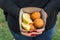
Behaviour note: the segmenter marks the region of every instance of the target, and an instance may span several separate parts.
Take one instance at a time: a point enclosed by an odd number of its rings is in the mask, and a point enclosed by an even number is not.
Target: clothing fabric
[[[60,11],[60,0],[0,0],[0,8],[1,8],[6,12],[3,12],[7,14],[8,12],[7,20],[9,27],[11,30],[17,33],[20,33],[19,22],[19,13],[21,8],[26,7],[38,7],[44,9],[42,10],[46,10],[45,11],[48,15],[47,22],[46,20],[47,24],[46,22],[46,28],[45,32],[52,28],[56,22],[57,17],[56,19],[59,9]]]
[[[52,38],[56,28],[56,25],[54,25],[54,27],[47,31],[42,34],[35,37],[30,37],[24,36],[20,34],[21,35],[14,33],[16,32],[11,31],[12,35],[14,36],[15,40],[52,40]]]

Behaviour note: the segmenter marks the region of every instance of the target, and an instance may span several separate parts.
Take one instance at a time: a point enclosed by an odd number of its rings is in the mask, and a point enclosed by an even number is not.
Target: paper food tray
[[[42,18],[44,21],[44,26],[43,26],[45,29],[46,21],[46,16],[44,10],[42,8],[32,7],[24,7],[26,8],[21,8],[19,16],[19,21],[20,29],[24,32],[25,32],[27,31],[23,29],[21,25],[22,23],[22,15],[24,12],[31,13],[35,11],[40,11],[42,16]]]

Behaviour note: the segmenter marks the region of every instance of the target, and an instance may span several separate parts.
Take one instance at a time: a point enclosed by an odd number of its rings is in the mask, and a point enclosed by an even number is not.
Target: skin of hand
[[[42,28],[42,29],[35,30],[34,32],[21,32],[21,34],[29,37],[34,37],[40,34],[42,34],[45,29],[46,28]]]

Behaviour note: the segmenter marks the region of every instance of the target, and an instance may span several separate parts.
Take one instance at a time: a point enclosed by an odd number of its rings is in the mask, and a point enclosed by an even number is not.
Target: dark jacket
[[[60,8],[60,0],[0,0],[0,8],[1,8],[6,12],[4,13],[8,13],[7,20],[8,24],[10,29],[15,32],[18,33],[20,32],[19,23],[19,13],[21,8],[26,7],[36,7],[43,8],[46,12],[48,15],[46,27],[46,30],[45,31],[50,29],[54,26],[56,22],[56,18],[59,10]]]

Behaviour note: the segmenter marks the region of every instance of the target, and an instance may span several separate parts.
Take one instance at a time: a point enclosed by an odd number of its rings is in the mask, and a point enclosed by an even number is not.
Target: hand
[[[21,34],[25,36],[32,37],[34,37],[40,34],[42,34],[45,29],[46,28],[41,28],[43,29],[38,29],[34,31],[30,32],[25,32],[21,31]]]

